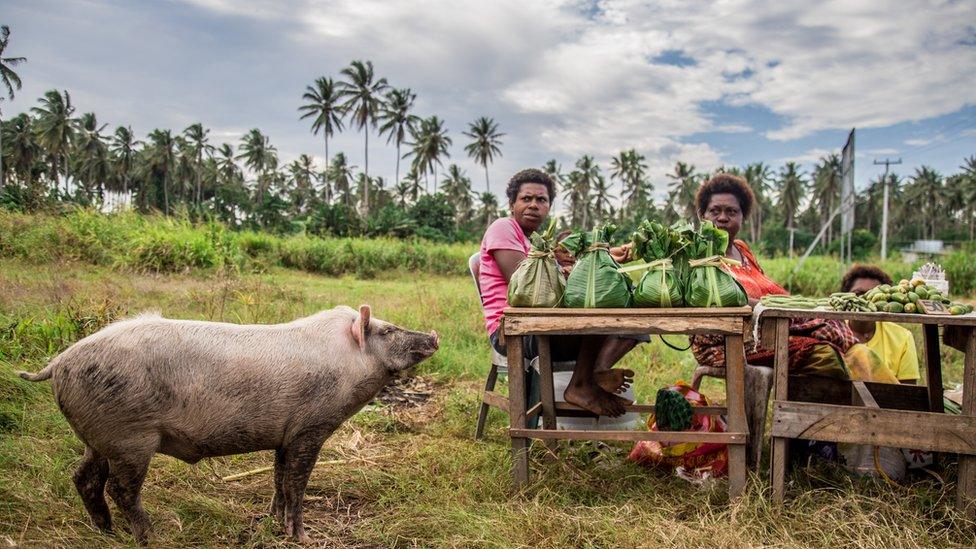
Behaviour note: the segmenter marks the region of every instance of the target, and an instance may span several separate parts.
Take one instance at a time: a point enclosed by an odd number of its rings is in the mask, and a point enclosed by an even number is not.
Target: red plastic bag
[[[682,467],[688,472],[700,477],[719,477],[727,474],[728,462],[728,451],[727,444],[719,443],[695,443],[691,442],[675,443],[656,441],[638,441],[627,458],[641,465],[661,467],[671,470]],[[692,427],[686,432],[710,432],[719,433],[726,432],[727,426],[724,420],[718,415],[711,416],[695,415],[692,420]],[[694,390],[683,380],[668,388],[682,394],[692,407],[708,406],[709,403],[705,396]],[[647,421],[650,431],[658,431],[653,413]]]

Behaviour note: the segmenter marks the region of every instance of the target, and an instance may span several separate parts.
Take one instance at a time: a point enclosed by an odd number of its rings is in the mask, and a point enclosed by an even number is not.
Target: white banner
[[[846,143],[842,151],[841,164],[841,206],[842,210],[841,215],[841,235],[848,235],[852,232],[855,222],[854,158],[855,154],[855,129],[852,129],[849,135]]]

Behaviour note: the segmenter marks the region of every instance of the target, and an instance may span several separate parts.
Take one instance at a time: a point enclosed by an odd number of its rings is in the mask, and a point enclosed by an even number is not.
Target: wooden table
[[[746,445],[748,433],[744,404],[744,356],[743,337],[751,312],[749,307],[732,308],[628,309],[550,309],[506,308],[502,328],[507,347],[509,391],[510,435],[512,444],[513,476],[517,489],[525,486],[529,480],[528,447],[530,439],[599,440],[697,442],[725,443],[729,445],[729,492],[731,497],[738,497],[744,490],[746,475]],[[715,433],[588,430],[556,430],[556,415],[560,412],[580,412],[580,408],[567,403],[555,403],[551,366],[550,335],[638,335],[643,334],[717,334],[725,336],[727,364],[726,406],[694,408],[696,415],[728,414],[729,433]],[[525,403],[526,380],[523,361],[523,335],[538,337],[541,403],[527,410]],[[542,429],[527,429],[527,420],[542,414]],[[653,412],[654,405],[630,405],[626,410],[644,413]]]
[[[768,308],[762,314],[762,341],[764,346],[773,348],[775,352],[771,474],[774,499],[779,503],[784,497],[788,439],[795,438],[955,453],[960,453],[957,507],[976,517],[976,315],[943,316],[939,315],[844,312]],[[793,318],[817,318],[922,324],[926,370],[926,388],[907,386],[849,382],[849,405],[799,401],[789,383],[787,346],[789,322]],[[962,415],[944,415],[939,326],[943,326],[943,339],[945,343],[964,352],[964,363]],[[912,410],[910,394],[924,390],[921,404],[925,411]],[[814,384],[821,383],[817,378],[794,377],[794,385],[808,380]],[[881,391],[888,393],[879,407]]]

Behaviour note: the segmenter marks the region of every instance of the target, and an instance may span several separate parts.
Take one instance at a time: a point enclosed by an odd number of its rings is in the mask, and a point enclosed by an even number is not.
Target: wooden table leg
[[[726,365],[726,401],[728,409],[729,429],[734,432],[749,432],[745,414],[744,365],[745,361],[742,335],[733,335],[725,337]],[[743,443],[729,444],[729,492],[730,498],[738,498],[744,493],[746,479],[746,445]]]
[[[550,338],[546,334],[537,336],[539,356],[538,361],[540,380],[540,397],[542,408],[543,429],[556,430],[556,420],[554,386],[551,355]],[[548,439],[544,441],[548,449],[555,450],[558,446],[558,441],[554,439]]]
[[[523,338],[519,336],[506,338],[508,368],[510,429],[526,429],[526,390],[523,351]],[[511,437],[512,449],[512,472],[516,489],[522,489],[528,482],[529,475],[528,466],[528,439],[523,437]]]
[[[976,456],[961,454],[959,460],[957,491],[957,508],[971,518],[976,518]],[[976,329],[970,328],[968,332],[965,349],[963,383],[962,414],[969,416],[976,416]]]
[[[939,344],[939,327],[935,324],[923,324],[923,330],[926,364],[926,370],[927,384],[929,395],[930,411],[944,414],[943,389],[940,351]]]
[[[788,400],[788,351],[789,319],[778,317],[775,321],[774,356],[774,400]],[[785,492],[785,480],[788,457],[787,453],[788,439],[780,437],[772,437],[771,477],[774,504],[783,504]]]

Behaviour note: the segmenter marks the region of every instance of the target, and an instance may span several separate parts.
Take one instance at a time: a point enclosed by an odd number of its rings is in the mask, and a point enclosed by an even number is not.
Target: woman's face
[[[549,212],[550,204],[548,191],[545,185],[534,183],[525,183],[520,186],[519,191],[514,202],[510,204],[512,215],[527,235],[539,228]]]
[[[738,200],[735,195],[728,193],[718,193],[712,195],[702,217],[702,221],[711,221],[715,226],[728,232],[730,240],[734,239],[741,228],[743,220],[743,214]]]

